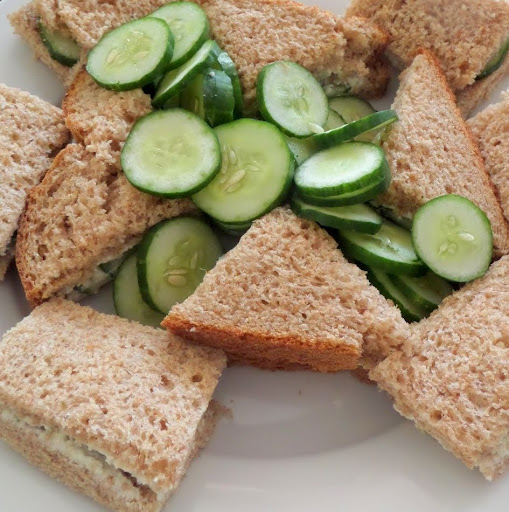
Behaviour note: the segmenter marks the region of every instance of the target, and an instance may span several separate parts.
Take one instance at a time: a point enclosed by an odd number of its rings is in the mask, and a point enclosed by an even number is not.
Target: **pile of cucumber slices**
[[[485,215],[467,199],[447,195],[424,206],[415,217],[411,231],[384,218],[369,204],[388,188],[392,177],[381,144],[389,126],[398,120],[394,110],[376,112],[370,104],[354,96],[329,97],[313,75],[294,62],[280,61],[264,66],[257,79],[258,118],[243,118],[244,105],[239,76],[231,57],[210,38],[209,24],[203,9],[191,2],[172,2],[148,16],[123,25],[105,35],[88,55],[87,70],[97,83],[116,92],[140,88],[151,95],[154,112],[136,121],[122,149],[121,164],[129,183],[144,192],[166,198],[189,197],[221,230],[240,235],[255,220],[287,200],[295,213],[333,230],[345,255],[367,268],[370,281],[399,306],[407,320],[414,321],[425,317],[454,289],[448,281],[464,282],[483,274],[490,262],[492,248],[491,229]],[[207,224],[194,218],[167,220],[151,230],[135,253],[129,254],[118,271],[115,284],[115,303],[119,314],[148,323],[158,323],[162,314],[191,294],[222,252],[219,243]],[[178,247],[185,245],[193,248],[182,252]]]

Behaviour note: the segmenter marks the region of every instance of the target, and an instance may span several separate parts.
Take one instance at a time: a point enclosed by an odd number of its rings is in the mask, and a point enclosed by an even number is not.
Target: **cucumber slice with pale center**
[[[259,74],[257,82],[257,97],[260,110],[263,118],[279,127],[282,131],[291,136],[298,137],[307,137],[312,135],[322,128],[327,121],[329,111],[327,98],[322,87],[309,71],[295,63],[286,61],[279,61],[265,66]]]
[[[384,221],[379,231],[374,234],[368,234],[352,231],[338,230],[341,248],[346,255],[366,265],[394,274],[421,275],[426,272],[426,266],[418,257],[413,247],[411,234],[406,230],[388,221]]]
[[[174,2],[166,5],[151,13],[150,16],[164,20],[168,25],[174,37],[174,50],[172,59],[170,63],[170,69],[177,68],[189,60],[208,39],[210,30],[208,19],[204,11],[196,4],[189,2]]]
[[[426,317],[429,312],[427,309],[409,299],[394,282],[392,276],[379,269],[371,267],[373,268],[368,268],[367,276],[372,285],[376,287],[385,298],[392,300],[400,310],[404,319],[410,322],[416,322]]]
[[[353,140],[364,134],[369,133],[369,140],[366,142],[370,142],[374,132],[378,133],[382,129],[398,120],[396,112],[392,110],[386,110],[371,114],[365,117],[328,131],[314,135],[314,139],[319,146],[325,148],[329,148],[341,143]]]
[[[418,210],[414,216],[412,231],[413,242],[417,252],[426,265],[438,275],[450,281],[459,282],[468,282],[485,274],[491,262],[493,253],[493,235],[490,222],[484,212],[468,199],[457,195],[451,194],[438,197],[428,202]]]
[[[500,68],[504,61],[509,51],[509,37],[501,47],[492,57],[481,72],[476,78],[476,80],[480,80],[490,75]]]
[[[337,196],[354,192],[374,186],[386,179],[388,173],[390,174],[384,152],[378,147],[371,144],[358,142],[352,142],[339,145],[316,154],[307,160],[296,170],[295,183],[299,192],[307,196],[322,197]]]
[[[136,251],[132,251],[125,259],[119,268],[113,286],[113,294],[115,309],[118,316],[149,326],[159,327],[164,318],[162,313],[155,311],[144,302],[139,289],[137,270],[137,256]]]
[[[187,111],[180,109],[153,112],[137,121],[130,133],[122,150],[121,157],[122,168],[130,183],[144,192],[165,197],[179,197],[191,195],[207,185],[221,169],[221,153],[218,139],[215,133],[202,119]]]
[[[160,19],[145,17],[124,24],[104,35],[88,55],[87,70],[97,83],[106,88],[118,91],[140,88],[150,83],[167,70],[173,54],[173,38],[167,24]]]
[[[61,34],[61,33],[51,30],[47,27],[39,20],[38,23],[38,29],[43,43],[54,60],[65,66],[70,67],[77,63],[81,54],[81,49],[77,43],[71,38]]]
[[[182,92],[185,88],[194,78],[208,67],[212,65],[214,61],[214,41],[209,40],[203,44],[199,50],[187,61],[179,67],[168,72],[159,83],[155,94],[152,101],[152,105],[157,108],[163,107],[171,97]]]
[[[148,232],[139,246],[137,262],[138,281],[143,299],[149,306],[162,313],[167,314],[174,305],[182,302],[193,293],[203,279],[206,272],[213,268],[223,251],[220,243],[213,231],[206,223],[199,219],[188,217],[180,217],[161,222]]]
[[[323,226],[327,227],[350,230],[374,234],[381,228],[383,220],[381,216],[377,214],[375,210],[364,204],[359,204],[350,206],[330,207],[323,207],[310,205],[295,195],[291,201],[291,209],[299,216],[317,222]]]
[[[437,308],[444,299],[449,295],[453,293],[454,289],[450,283],[432,272],[428,272],[427,274],[421,277],[416,277],[401,275],[392,275],[391,278],[395,285],[414,303],[419,305],[423,308],[430,312]]]
[[[222,167],[217,176],[203,189],[192,197],[197,206],[217,221],[227,224],[235,224],[247,223],[271,210],[285,198],[292,181],[294,165],[294,160],[283,135],[276,127],[266,122],[250,119],[243,119],[217,127],[215,131],[220,141],[222,156]]]
[[[354,96],[342,96],[329,99],[329,107],[343,118],[345,123],[350,123],[370,115],[376,112],[369,102],[366,101]]]

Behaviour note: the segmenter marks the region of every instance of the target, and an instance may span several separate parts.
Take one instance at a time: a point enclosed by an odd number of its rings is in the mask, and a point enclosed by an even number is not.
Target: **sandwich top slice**
[[[210,21],[211,35],[221,47],[228,51],[237,67],[245,95],[247,111],[253,111],[256,97],[255,84],[258,73],[265,64],[280,60],[292,60],[309,69],[322,83],[342,92],[371,97],[383,95],[389,78],[389,68],[381,56],[388,42],[388,36],[383,30],[363,19],[355,18],[347,20],[326,11],[287,0],[203,0],[198,2],[205,11]],[[86,50],[92,48],[104,33],[125,22],[146,15],[167,2],[167,0],[146,0],[139,2],[126,2],[122,0],[112,0],[108,2],[73,0],[35,0],[37,11],[46,24],[57,30],[66,30]]]
[[[225,350],[232,362],[270,369],[289,369],[304,368],[327,372],[356,368],[360,362],[369,367],[389,353],[392,347],[400,345],[408,334],[408,328],[397,308],[370,285],[363,271],[345,259],[332,238],[315,223],[298,218],[288,208],[279,208],[254,223],[235,248],[225,255],[206,276],[193,295],[181,304],[174,306],[161,325],[174,333],[196,342]]]
[[[25,92],[0,84],[0,257],[7,263],[12,257],[12,241],[18,226],[19,219],[24,209],[27,193],[38,184],[51,164],[53,157],[69,141],[69,133],[66,128],[62,111],[50,104]],[[0,280],[4,278],[5,271],[0,270]]]
[[[133,125],[137,119],[152,111],[150,97],[140,89],[122,92],[115,92],[98,86],[86,70],[82,69],[75,77],[65,95],[62,105],[66,124],[74,138],[96,153],[101,152],[101,158],[114,162]]]
[[[396,411],[414,421],[417,427],[433,436],[448,450],[458,457],[470,468],[478,467],[485,477],[490,480],[501,474],[509,463],[509,257],[505,256],[493,265],[485,276],[467,285],[444,300],[440,307],[428,318],[415,325],[411,338],[402,351],[396,351],[370,372],[370,377],[394,398]]]
[[[42,182],[30,192],[17,236],[16,263],[28,301],[35,306],[55,295],[75,298],[84,293],[93,293],[109,279],[108,274],[102,271],[98,265],[117,259],[140,241],[146,230],[164,219],[186,214],[196,214],[197,210],[189,199],[168,200],[142,193],[132,186],[121,171],[117,153],[117,161],[111,165],[112,157],[105,159],[101,155],[109,153],[107,149],[94,153],[79,144],[71,144],[58,154]]]
[[[442,195],[454,193],[467,198],[483,210],[490,220],[494,236],[495,256],[509,253],[509,234],[506,222],[478,148],[456,105],[454,97],[436,60],[429,52],[423,51],[414,60],[411,66],[400,75],[400,86],[392,107],[398,114],[399,122],[394,124],[383,146],[392,174],[392,181],[388,191],[376,199],[380,204],[394,210],[397,215],[411,218],[417,209],[429,200]]]
[[[494,185],[504,213],[505,218],[509,220],[509,92],[502,94],[502,101],[489,107],[468,121],[473,134],[479,145],[487,170]]]
[[[401,69],[410,65],[421,47],[427,49],[437,57],[451,87],[456,94],[466,114],[489,92],[508,69],[509,64],[495,70],[495,66],[491,66],[493,73],[485,78],[479,79],[483,72],[488,70],[490,61],[498,56],[503,57],[503,51],[509,40],[509,4],[503,1],[491,0],[354,0],[347,11],[347,16],[363,16],[378,24],[390,33],[391,41],[388,47],[388,54],[393,63]],[[509,63],[507,56],[504,62]]]
[[[158,329],[143,326],[56,298],[39,307],[6,334],[0,346],[0,437],[38,467],[77,491],[83,492],[111,510],[125,512],[158,512],[177,487],[193,457],[212,432],[213,411],[206,412],[225,363],[225,356],[219,351],[190,345]]]
[[[61,81],[66,85],[71,82],[75,73],[79,67],[79,63],[72,68],[64,65],[58,62],[52,57],[47,48],[42,41],[38,26],[39,15],[33,2],[26,4],[20,9],[8,15],[9,21],[15,32],[18,35],[24,40],[33,52],[36,58],[55,72]]]

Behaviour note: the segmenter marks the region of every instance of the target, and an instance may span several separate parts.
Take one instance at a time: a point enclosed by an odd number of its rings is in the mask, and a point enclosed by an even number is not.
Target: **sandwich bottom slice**
[[[408,326],[395,306],[384,298],[368,281],[364,272],[344,258],[335,241],[315,223],[299,218],[286,208],[279,208],[255,222],[236,247],[226,254],[206,276],[193,295],[181,304],[174,306],[162,324],[169,330],[188,339],[225,350],[231,363],[246,364],[266,369],[311,369],[324,372],[355,369],[359,364],[370,367],[387,355],[391,349],[400,345],[407,336]]]
[[[190,346],[158,329],[149,328],[91,310],[61,299],[56,299],[39,307],[5,335],[0,348],[0,437],[32,463],[77,491],[83,492],[110,509],[123,512],[158,512],[175,490],[194,456],[207,442],[213,430],[219,407],[209,403],[226,361],[221,351]]]
[[[488,480],[498,477],[509,465],[509,257],[505,256],[491,267],[485,276],[467,285],[444,300],[441,306],[428,318],[417,324],[408,343],[401,350],[392,354],[369,373],[370,377],[393,397],[396,410],[409,419],[413,420],[418,428],[430,434],[470,468],[477,467]]]

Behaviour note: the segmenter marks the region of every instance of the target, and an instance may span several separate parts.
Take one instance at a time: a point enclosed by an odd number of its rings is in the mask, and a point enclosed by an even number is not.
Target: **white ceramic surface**
[[[390,400],[373,386],[364,385],[348,375],[328,376],[305,373],[269,373],[246,368],[235,368],[226,370],[215,396],[233,410],[234,418],[220,424],[209,446],[193,464],[182,485],[165,510],[184,512],[265,512],[356,511],[360,510],[402,512],[499,512],[507,510],[509,499],[509,476],[490,484],[476,472],[471,472],[430,438],[420,433],[392,409]],[[0,443],[0,512],[99,512],[101,508],[88,499],[69,490],[32,467],[4,445]],[[0,81],[26,90],[58,105],[64,91],[50,70],[33,60],[29,49],[12,32],[4,15],[22,5],[25,0],[0,0]],[[0,335],[29,312],[16,273],[12,269],[5,282],[0,285]],[[112,312],[111,289],[107,289],[87,303],[105,312]],[[316,4],[339,13],[344,11],[348,0],[314,0]],[[390,105],[390,96],[377,105]],[[498,91],[492,95],[491,101],[497,101]],[[500,90],[509,86],[508,79]]]

